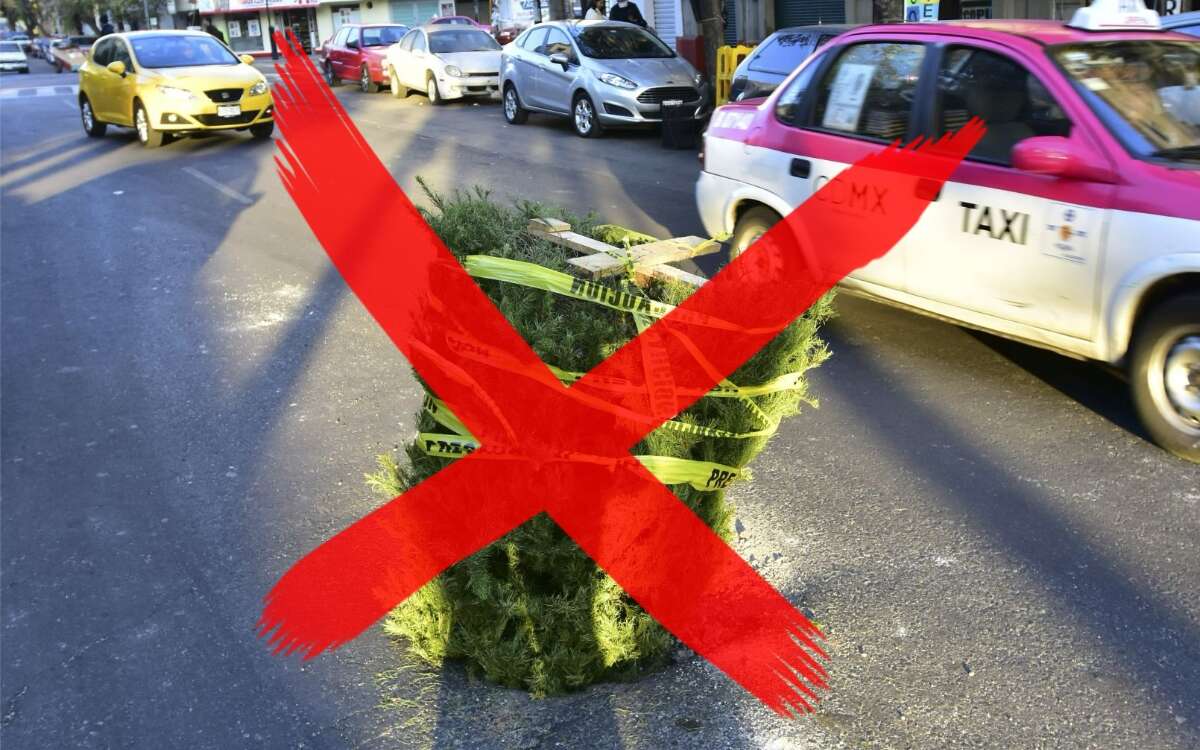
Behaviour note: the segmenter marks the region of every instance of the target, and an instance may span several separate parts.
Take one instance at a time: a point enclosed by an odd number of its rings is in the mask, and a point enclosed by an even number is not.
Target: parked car
[[[17,71],[23,73],[29,73],[28,59],[26,54],[19,43],[11,41],[0,41],[0,71]]]
[[[86,60],[89,51],[96,40],[96,37],[84,36],[69,36],[52,44],[51,52],[52,58],[50,62],[58,73],[78,71]]]
[[[409,27],[401,24],[348,24],[341,27],[318,51],[318,58],[329,86],[338,86],[343,79],[357,81],[364,94],[378,92],[388,85],[383,63],[387,48],[398,41],[409,31]]]
[[[432,104],[466,97],[493,96],[498,94],[498,87],[501,47],[485,30],[461,25],[430,25],[410,30],[399,42],[387,50],[386,71],[393,96],[399,98],[407,96],[410,90],[424,91]]]
[[[1162,26],[1164,29],[1200,37],[1200,10],[1171,16],[1167,16],[1162,19]]]
[[[467,16],[454,15],[452,16],[445,16],[432,19],[427,23],[436,25],[470,26],[484,31],[490,33],[490,26],[481,23]]]
[[[767,96],[813,52],[838,35],[855,27],[851,25],[823,25],[817,26],[792,27],[779,30],[767,37],[740,63],[733,73],[730,91],[730,101],[736,101]]]
[[[54,42],[58,41],[62,37],[46,36],[40,36],[34,40],[33,45],[32,54],[49,62],[52,60],[51,50]]]
[[[715,112],[705,137],[704,164],[696,189],[699,214],[710,235],[732,232],[731,249],[739,253],[795,207],[813,195],[868,222],[888,210],[887,195],[872,194],[867,184],[838,183],[842,169],[898,140],[940,136],[979,116],[987,131],[901,241],[888,254],[845,277],[840,287],[858,295],[1073,356],[1118,365],[1128,373],[1134,404],[1150,436],[1163,447],[1191,461],[1200,461],[1200,100],[1200,39],[1157,30],[1158,18],[1137,0],[1099,0],[1075,13],[1071,22],[1012,20],[869,26],[845,33],[809,59],[763,102],[730,104]]]
[[[500,82],[506,119],[513,124],[524,123],[530,111],[570,117],[577,134],[584,137],[598,136],[606,125],[660,123],[662,102],[675,101],[692,108],[691,117],[699,121],[707,115],[709,99],[707,85],[700,73],[652,33],[632,24],[608,21],[557,21],[534,25],[503,50]]]
[[[153,149],[175,137],[222,130],[248,130],[255,139],[268,139],[273,131],[273,99],[265,77],[253,65],[254,58],[249,55],[236,56],[224,44],[203,31],[142,31],[106,35],[95,44],[91,55],[80,70],[78,99],[83,127],[89,137],[103,137],[108,125],[135,128],[140,143]]]
[[[510,22],[505,22],[496,24],[492,28],[492,33],[495,39],[502,45],[506,45],[518,36],[523,29]]]
[[[22,51],[28,54],[31,50],[32,44],[32,40],[28,34],[24,32],[16,31],[18,32],[11,32],[5,37],[4,41],[16,43],[21,47]]]

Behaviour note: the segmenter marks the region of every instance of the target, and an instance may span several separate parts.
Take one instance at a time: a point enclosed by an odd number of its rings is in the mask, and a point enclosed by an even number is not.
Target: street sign
[[[904,5],[904,21],[910,23],[926,23],[938,21],[939,3],[937,0],[930,2],[919,0],[905,0]]]

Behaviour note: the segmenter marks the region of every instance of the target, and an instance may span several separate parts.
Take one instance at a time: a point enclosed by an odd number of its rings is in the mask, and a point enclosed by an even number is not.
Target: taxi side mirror
[[[243,63],[247,65],[253,65],[255,58],[251,55],[247,54],[239,55],[239,60]]]
[[[549,56],[549,63],[560,65],[564,71],[567,70],[570,64],[570,58],[565,53],[554,53]]]
[[[107,64],[106,69],[110,72],[119,76],[124,77],[127,71],[124,62],[119,60],[115,60]]]
[[[1117,181],[1116,176],[1103,158],[1069,138],[1056,136],[1042,136],[1023,139],[1012,148],[1012,161],[1015,168],[1030,173],[1097,182],[1112,183]]]

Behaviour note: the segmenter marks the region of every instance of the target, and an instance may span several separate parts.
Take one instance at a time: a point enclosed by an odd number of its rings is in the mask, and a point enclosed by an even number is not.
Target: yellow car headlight
[[[268,85],[265,80],[261,80],[254,84],[249,90],[248,94],[251,96],[259,96],[268,93]]]
[[[194,93],[187,89],[172,86],[158,85],[157,90],[160,95],[169,100],[182,103],[191,103],[199,100]]]

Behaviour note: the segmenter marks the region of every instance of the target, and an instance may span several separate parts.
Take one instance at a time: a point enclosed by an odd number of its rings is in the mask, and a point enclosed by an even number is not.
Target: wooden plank
[[[538,234],[549,234],[563,232],[567,232],[571,230],[571,225],[563,221],[549,218],[536,218],[531,220],[527,228],[531,233]]]
[[[644,285],[648,280],[649,276],[663,281],[683,283],[693,287],[698,287],[706,283],[707,279],[697,275],[669,265],[659,265],[647,269],[635,271],[635,282]]]
[[[570,250],[580,253],[582,257],[568,259],[567,263],[582,275],[596,279],[622,272],[627,268],[627,260],[633,262],[635,281],[645,284],[651,278],[684,283],[693,286],[701,286],[707,280],[702,277],[665,264],[671,262],[721,251],[721,245],[695,236],[676,238],[638,245],[626,250],[570,231],[570,224],[554,219],[538,218],[530,221],[528,231]]]

